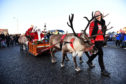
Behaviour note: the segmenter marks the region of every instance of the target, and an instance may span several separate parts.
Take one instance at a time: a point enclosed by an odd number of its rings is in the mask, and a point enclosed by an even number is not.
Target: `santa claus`
[[[34,42],[35,41],[40,41],[44,39],[44,33],[43,35],[40,29],[37,29],[37,26],[30,25],[32,26],[26,31],[25,35],[29,40]]]
[[[40,41],[44,39],[44,35],[40,29],[37,29],[35,33],[33,34],[35,34],[34,37],[33,41]]]

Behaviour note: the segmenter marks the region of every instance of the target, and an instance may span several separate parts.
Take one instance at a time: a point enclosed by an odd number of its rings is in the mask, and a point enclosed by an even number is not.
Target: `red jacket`
[[[26,31],[25,36],[29,36],[31,33],[33,29],[33,27],[31,27]]]
[[[104,41],[104,39],[103,35],[97,35],[95,39],[91,40],[93,44],[95,41]],[[91,36],[94,28],[94,23],[96,22],[92,21],[90,24],[89,29],[89,36]],[[102,30],[102,26],[98,23],[97,22],[98,28],[97,34],[103,34]]]

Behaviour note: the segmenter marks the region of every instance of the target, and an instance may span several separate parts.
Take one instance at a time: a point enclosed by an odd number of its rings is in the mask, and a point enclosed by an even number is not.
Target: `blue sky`
[[[74,27],[76,31],[76,32],[80,32],[80,30],[84,29],[85,25],[86,27],[87,22],[84,18],[83,20],[83,16],[91,17],[91,12],[94,11],[99,10],[103,13],[105,14],[109,13],[109,17],[108,15],[105,19],[107,24],[108,23],[111,22],[110,26],[114,26],[115,27],[111,30],[109,31],[116,31],[126,26],[126,4],[126,0],[0,0],[0,28],[5,28],[9,30],[9,33],[25,33],[25,31],[29,28],[31,24],[35,25],[39,28],[43,29],[44,24],[46,23],[47,24],[47,28],[48,30],[53,29],[62,29],[66,31],[71,32],[71,29],[67,26],[66,22],[67,24],[69,14],[73,13],[75,14],[74,23]]]

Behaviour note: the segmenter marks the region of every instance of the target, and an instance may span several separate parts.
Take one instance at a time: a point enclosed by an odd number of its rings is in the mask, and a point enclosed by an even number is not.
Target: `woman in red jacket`
[[[103,51],[102,47],[103,45],[105,32],[106,28],[105,21],[102,17],[102,15],[100,11],[96,11],[95,13],[96,19],[95,17],[94,22],[93,20],[90,24],[89,30],[89,34],[90,36],[98,34],[102,34],[100,35],[98,35],[95,37],[94,38],[92,41],[92,44],[93,42],[98,50],[98,53],[97,54],[93,54],[89,59],[87,62],[87,63],[89,66],[89,67],[93,68],[91,67],[95,67],[92,65],[92,61],[98,54],[98,60],[101,70],[101,74],[105,76],[109,76],[111,74],[107,71],[106,71],[103,60]]]

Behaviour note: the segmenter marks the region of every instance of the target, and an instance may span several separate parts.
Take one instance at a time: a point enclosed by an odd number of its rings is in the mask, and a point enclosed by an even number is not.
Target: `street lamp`
[[[17,32],[15,33],[19,33],[19,22],[18,17],[13,17],[14,20],[15,18],[17,25],[16,23],[17,28]]]
[[[46,22],[44,25],[44,31],[46,31]]]

